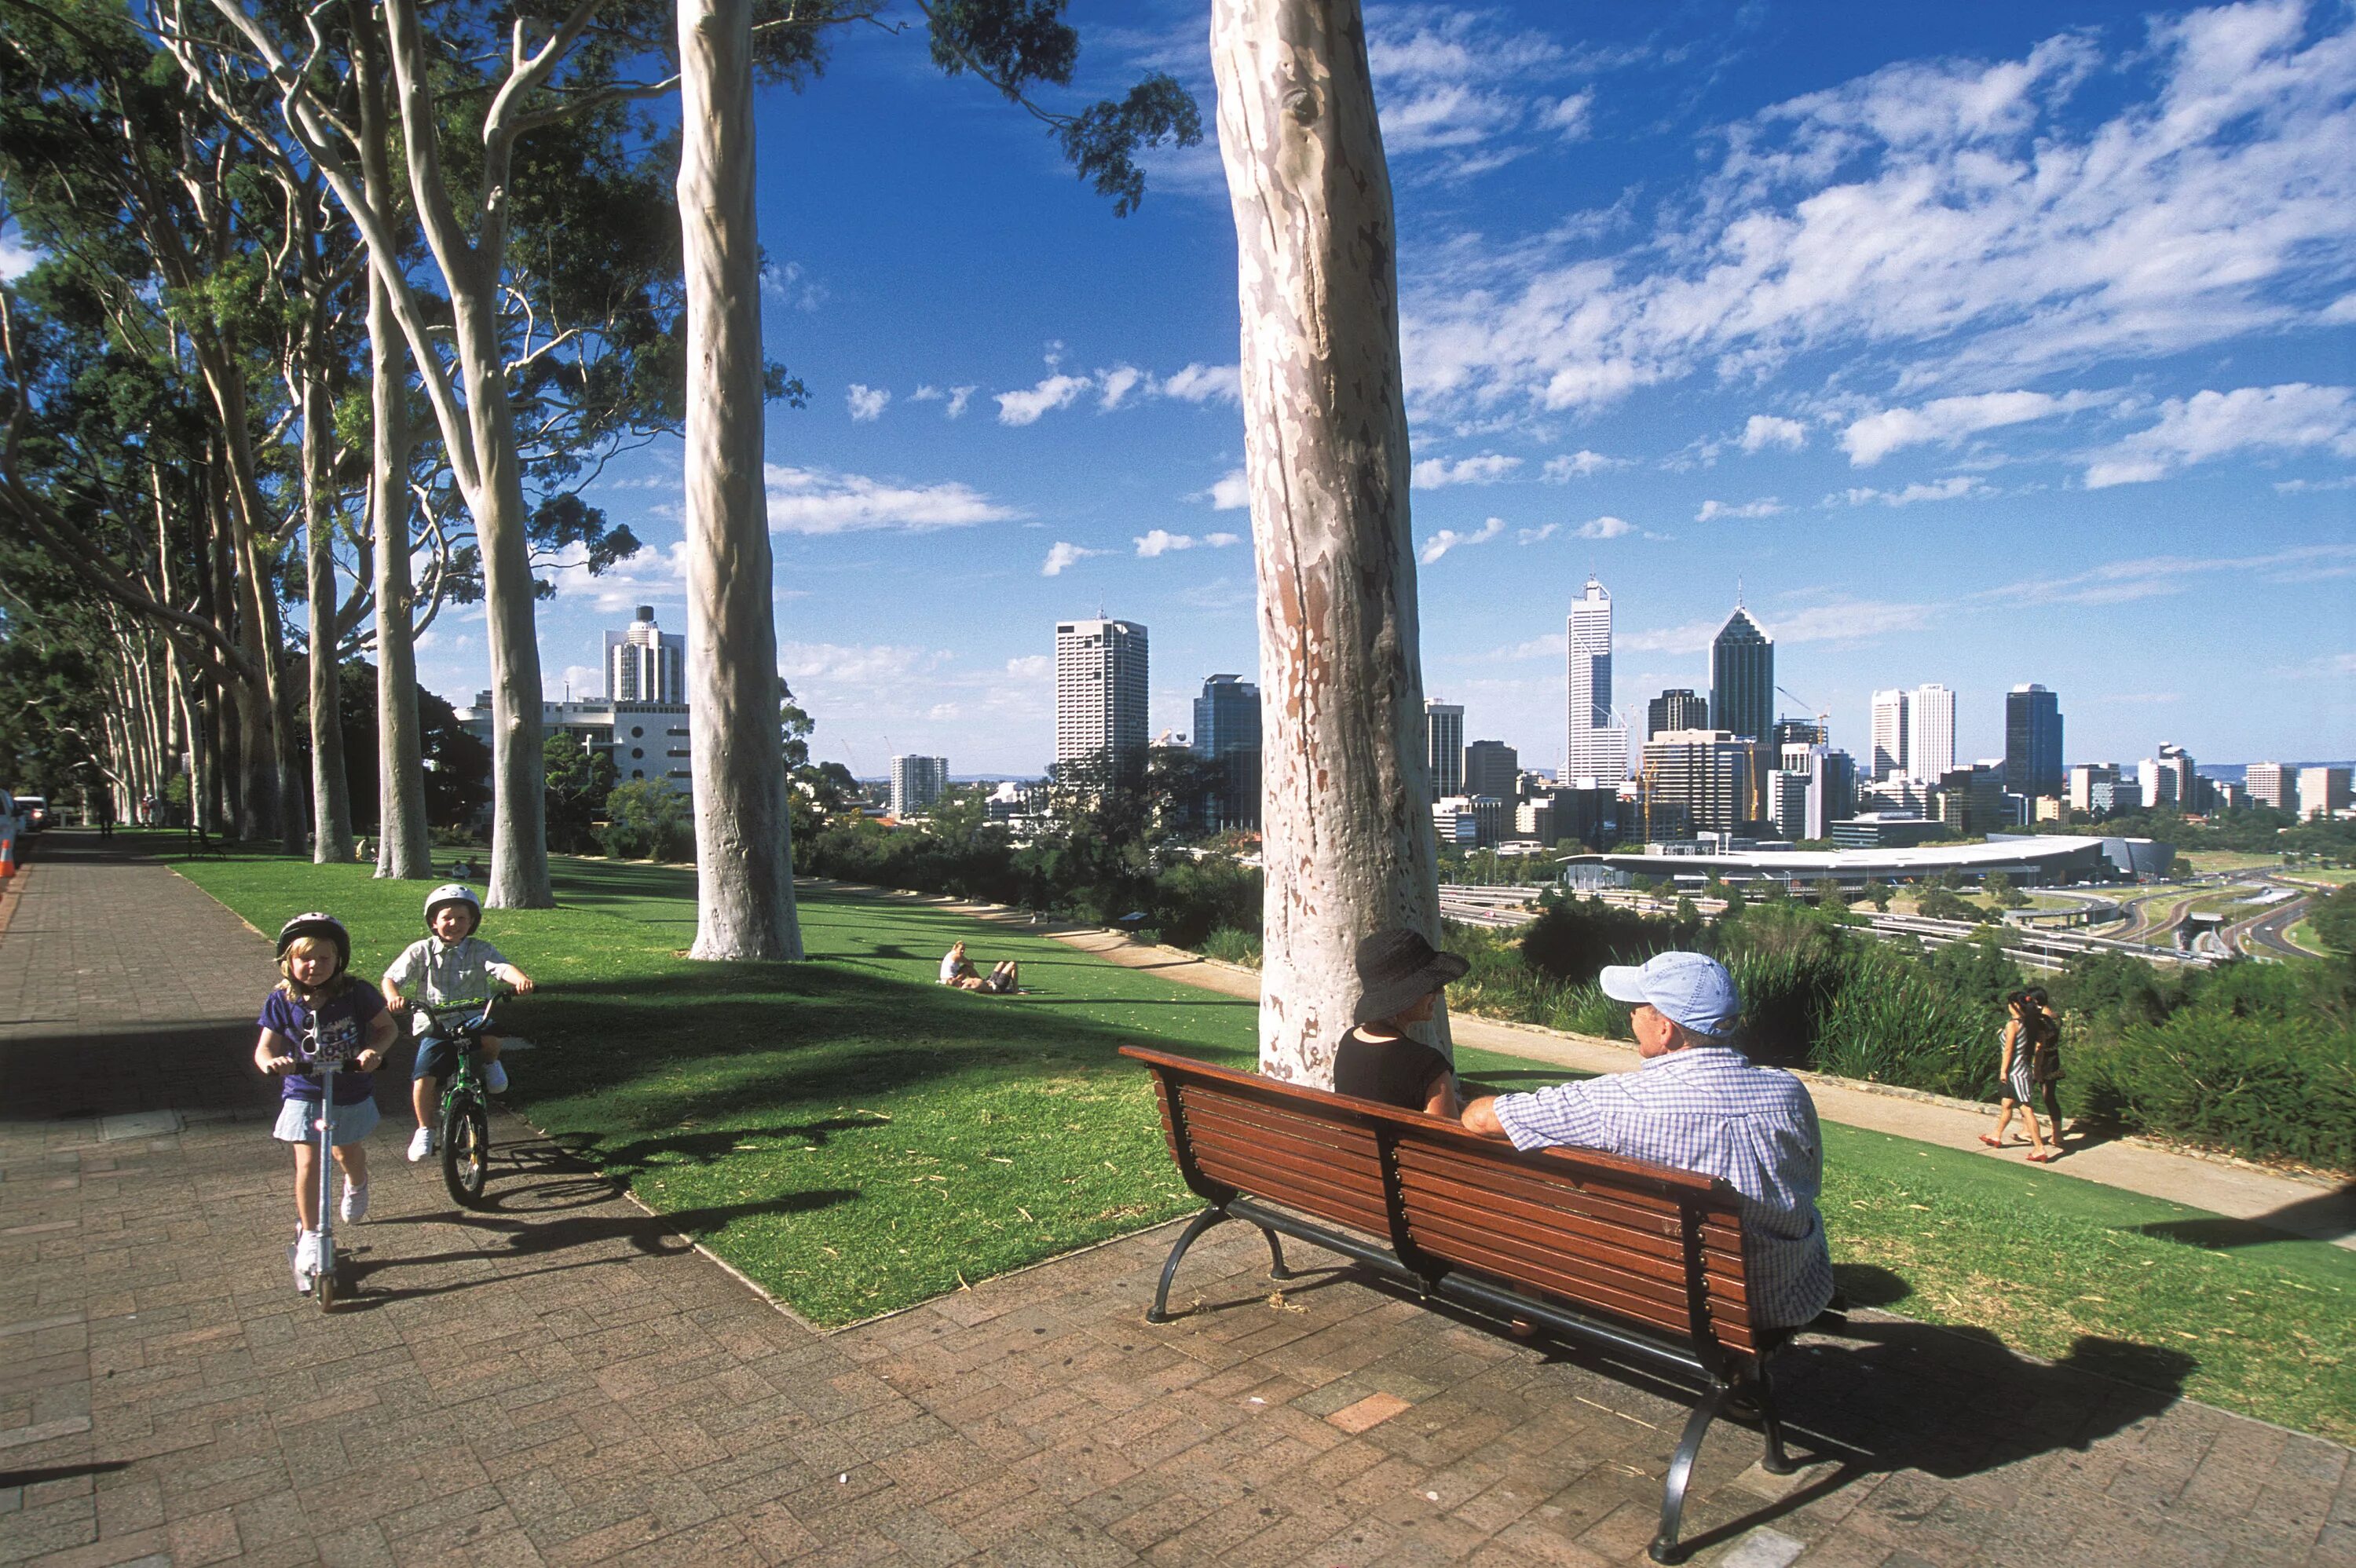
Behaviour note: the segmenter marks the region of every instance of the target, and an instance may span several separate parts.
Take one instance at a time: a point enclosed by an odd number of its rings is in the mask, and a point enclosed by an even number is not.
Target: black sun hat
[[[1466,973],[1470,963],[1459,955],[1439,952],[1419,933],[1403,927],[1376,933],[1358,943],[1354,956],[1362,988],[1354,1014],[1354,1022],[1363,1024],[1394,1016]]]

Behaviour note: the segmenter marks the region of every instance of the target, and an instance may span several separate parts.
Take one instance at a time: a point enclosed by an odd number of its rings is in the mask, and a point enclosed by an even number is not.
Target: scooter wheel
[[[344,1292],[337,1267],[331,1264],[316,1276],[312,1292],[322,1312],[331,1312],[340,1304]]]

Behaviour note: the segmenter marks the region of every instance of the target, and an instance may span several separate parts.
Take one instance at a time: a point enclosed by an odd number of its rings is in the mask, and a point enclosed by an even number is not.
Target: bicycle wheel
[[[455,1201],[463,1207],[480,1207],[491,1155],[487,1115],[480,1101],[470,1096],[455,1099],[445,1114],[441,1133],[441,1161],[445,1185]]]

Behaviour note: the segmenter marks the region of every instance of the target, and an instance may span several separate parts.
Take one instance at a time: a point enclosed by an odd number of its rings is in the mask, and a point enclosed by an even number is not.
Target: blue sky
[[[1502,738],[1547,768],[1563,751],[1562,616],[1591,568],[1617,600],[1620,702],[1707,681],[1707,641],[1738,592],[1778,641],[1778,679],[1861,750],[1871,689],[1939,680],[1958,690],[1958,755],[1999,753],[2003,689],[2033,679],[2060,691],[2072,761],[2135,760],[2170,740],[2215,763],[2356,755],[2356,21],[2345,5],[2260,4],[2162,13],[2105,5],[1564,5],[1377,6],[1368,16],[1398,215],[1427,691],[1466,705],[1468,738]],[[818,720],[815,752],[875,775],[894,751],[947,754],[954,773],[1037,773],[1052,752],[1052,624],[1099,610],[1151,626],[1155,727],[1185,731],[1202,677],[1257,666],[1248,517],[1241,506],[1233,228],[1215,146],[1155,157],[1145,207],[1123,221],[1072,178],[1035,124],[972,81],[940,79],[916,36],[854,33],[808,91],[764,96],[760,150],[768,349],[810,386],[808,410],[771,409],[766,434],[783,671]],[[605,580],[568,571],[541,625],[551,692],[595,693],[598,632],[646,601],[679,631],[677,447],[660,443],[617,464],[592,495],[650,547]],[[1078,0],[1083,94],[1100,96],[1158,67],[1193,87],[1213,122],[1204,5]],[[483,680],[479,616],[444,622],[420,656],[426,683],[461,700]]]

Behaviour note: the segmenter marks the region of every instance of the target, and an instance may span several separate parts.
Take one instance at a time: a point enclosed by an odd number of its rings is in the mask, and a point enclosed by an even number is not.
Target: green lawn
[[[560,859],[556,911],[492,912],[485,932],[541,984],[505,1017],[541,1049],[515,1060],[512,1099],[524,1113],[815,1322],[845,1324],[1194,1208],[1169,1163],[1146,1077],[1112,1054],[1118,1043],[1149,1041],[1243,1066],[1255,1051],[1252,1005],[1110,965],[1017,928],[977,921],[922,901],[819,887],[800,905],[809,961],[797,965],[692,964],[680,955],[693,938],[692,874],[679,869]],[[2024,1351],[2057,1357],[2083,1339],[2120,1377],[2165,1383],[2189,1356],[2194,1396],[2344,1440],[2356,1438],[2356,1255],[2045,1171],[1828,1125],[1826,1222],[1851,1296],[1927,1319],[1987,1328]],[[265,931],[301,908],[329,907],[353,925],[359,965],[373,975],[418,932],[423,884],[373,880],[366,869],[236,856],[178,865],[187,875]],[[1018,957],[1029,996],[996,1000],[931,984],[940,953],[962,935],[982,962]],[[1465,1070],[1503,1086],[1532,1086],[1555,1075],[1521,1059],[1464,1051]]]

